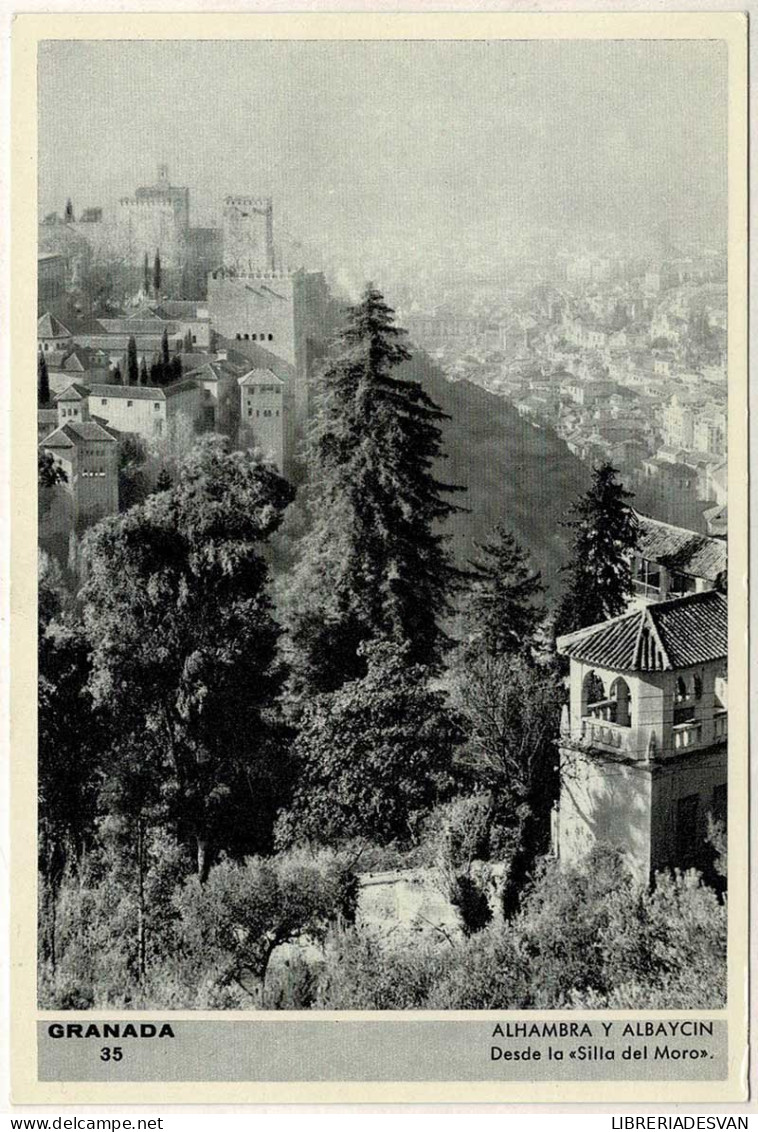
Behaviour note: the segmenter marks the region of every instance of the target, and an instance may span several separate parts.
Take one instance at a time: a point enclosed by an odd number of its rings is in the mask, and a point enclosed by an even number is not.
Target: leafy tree
[[[127,349],[126,372],[126,384],[130,386],[135,386],[139,384],[139,365],[136,341],[134,336],[130,335],[128,340]]]
[[[68,479],[66,471],[60,466],[56,464],[53,455],[48,451],[38,451],[38,486],[41,488],[49,488],[54,486],[59,483],[67,482]]]
[[[181,358],[178,354],[173,356],[169,363],[168,371],[170,383],[181,380],[182,374],[182,363]]]
[[[38,607],[38,746],[39,862],[43,880],[53,900],[67,863],[78,859],[93,834],[97,791],[97,770],[103,733],[87,686],[89,675],[88,646],[57,563],[41,551],[39,558]],[[54,918],[48,915],[44,924],[43,947],[55,962]]]
[[[522,657],[492,657],[486,654],[468,657],[458,673],[454,701],[461,716],[466,736],[460,759],[469,767],[479,788],[488,791],[492,797],[491,838],[504,840],[503,850],[509,858],[509,875],[503,894],[505,912],[512,915],[538,855],[546,851],[549,841],[551,808],[557,799],[559,785],[555,742],[563,697],[561,685],[551,669],[534,666]]]
[[[118,456],[119,499],[120,509],[125,510],[143,502],[149,493],[149,485],[146,467],[147,461],[147,451],[144,441],[139,437],[126,435],[120,440]]]
[[[466,619],[473,633],[475,643],[479,643],[487,654],[495,658],[523,653],[530,648],[543,612],[534,602],[544,590],[539,575],[529,569],[527,556],[514,537],[501,523],[494,528],[492,542],[476,544],[480,556],[472,564],[472,584],[466,610]]]
[[[224,861],[212,870],[206,884],[201,886],[195,878],[191,879],[176,899],[181,915],[180,940],[203,976],[210,970],[217,985],[236,983],[261,1007],[265,1006],[265,982],[270,960],[276,948],[307,936],[310,941],[324,941],[328,927],[341,917],[349,923],[354,918],[357,896],[357,882],[350,869],[332,853],[322,851],[318,856],[300,851],[278,855],[268,859],[252,858],[240,865]]]
[[[172,485],[172,479],[167,469],[164,466],[159,473],[156,482],[156,491],[160,492],[168,490]]]
[[[429,690],[427,670],[408,661],[409,645],[400,647],[383,641],[359,646],[368,666],[364,678],[344,684],[337,692],[318,695],[305,704],[294,752],[299,773],[292,809],[280,824],[280,840],[286,843],[304,839],[330,844],[356,836],[383,842],[412,838],[420,816],[450,790],[452,757],[460,735],[440,692]]]
[[[159,250],[156,250],[153,267],[153,286],[155,297],[158,298],[161,292],[162,272],[160,254]]]
[[[317,410],[308,445],[313,527],[305,537],[288,597],[293,661],[305,686],[320,691],[330,690],[365,673],[365,654],[358,653],[361,643],[378,638],[410,643],[410,662],[437,663],[444,642],[438,619],[448,611],[449,588],[456,576],[437,526],[457,508],[444,497],[457,490],[434,479],[431,466],[441,453],[440,422],[446,418],[417,382],[403,378],[397,368],[411,357],[401,341],[404,332],[394,325],[393,314],[378,291],[369,286],[359,304],[348,310],[339,356],[328,366],[319,383]]]
[[[251,852],[267,849],[286,771],[281,734],[273,709],[282,678],[276,660],[278,632],[267,591],[267,567],[260,551],[292,498],[292,488],[270,468],[257,462],[247,453],[233,452],[218,438],[207,438],[186,456],[176,485],[118,516],[109,517],[88,532],[84,542],[89,577],[83,591],[85,623],[92,651],[94,699],[122,713],[116,724],[123,738],[147,736],[160,744],[167,806],[180,840],[192,851],[199,877],[205,879],[218,851]]]
[[[637,542],[637,525],[634,512],[627,501],[633,497],[617,479],[618,471],[608,462],[594,469],[591,488],[572,508],[573,518],[565,524],[574,531],[574,537],[571,563],[566,567],[568,583],[556,615],[556,633],[562,634],[617,616],[625,611],[632,593],[632,554]]]
[[[50,404],[50,387],[47,363],[43,353],[39,350],[38,355],[38,406],[45,407]]]

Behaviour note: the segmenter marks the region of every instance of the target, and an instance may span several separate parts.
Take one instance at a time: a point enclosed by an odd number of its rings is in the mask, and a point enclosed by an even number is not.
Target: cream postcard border
[[[185,1104],[525,1102],[556,1103],[721,1103],[747,1100],[748,954],[748,659],[747,164],[747,16],[740,12],[548,12],[533,14],[500,13],[312,12],[225,14],[172,13],[18,14],[12,24],[11,249],[11,650],[11,1043],[12,1099],[15,1104]],[[36,555],[36,401],[30,394],[36,352],[37,138],[37,44],[44,39],[138,39],[172,40],[589,39],[718,39],[727,43],[729,95],[728,185],[729,197],[728,309],[729,575],[729,846],[728,1010],[691,1012],[700,1017],[727,1018],[729,1026],[729,1077],[724,1082],[523,1082],[123,1083],[38,1083],[37,1076],[36,1020],[59,1015],[36,1010]],[[516,1012],[318,1012],[319,1019],[474,1018],[516,1017]],[[131,1018],[209,1019],[266,1018],[270,1020],[313,1019],[313,1012],[151,1012],[128,1012]],[[569,1012],[563,1015],[574,1019],[677,1018],[683,1011]],[[125,1012],[92,1011],[66,1017],[113,1018]],[[561,1017],[560,1012],[527,1012],[530,1020]]]

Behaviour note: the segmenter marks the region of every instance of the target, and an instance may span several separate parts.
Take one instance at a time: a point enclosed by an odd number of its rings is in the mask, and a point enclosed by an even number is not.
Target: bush
[[[212,869],[205,885],[193,876],[174,898],[181,920],[179,931],[183,961],[198,991],[211,985],[221,989],[236,986],[262,1007],[265,1001],[266,977],[272,955],[280,945],[303,939],[322,943],[329,926],[341,917],[349,923],[354,917],[357,898],[357,880],[334,853],[326,851],[314,856],[302,850],[267,859],[251,858],[241,865],[225,861]]]

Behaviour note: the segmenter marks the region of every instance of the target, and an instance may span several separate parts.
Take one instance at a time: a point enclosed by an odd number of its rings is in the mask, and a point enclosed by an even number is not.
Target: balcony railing
[[[618,703],[615,699],[607,699],[588,704],[587,708],[588,718],[602,720],[608,722],[615,722],[617,713]]]
[[[674,750],[680,750],[701,745],[702,724],[700,721],[677,724],[672,727],[673,744]]]
[[[631,729],[610,721],[595,717],[584,717],[582,721],[582,729],[581,736],[583,741],[594,747],[602,748],[617,752],[628,751],[631,737]]]

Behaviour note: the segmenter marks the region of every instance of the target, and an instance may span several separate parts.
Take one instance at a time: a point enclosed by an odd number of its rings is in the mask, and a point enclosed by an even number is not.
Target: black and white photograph
[[[37,54],[37,419],[38,425],[37,1006],[65,1022],[67,1011],[133,1011],[718,1011],[727,1007],[728,585],[728,45],[714,38],[149,39],[43,38]]]

